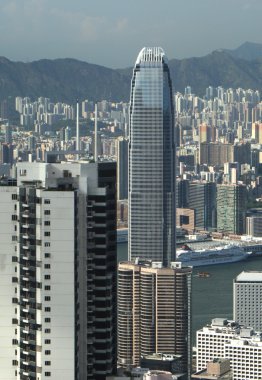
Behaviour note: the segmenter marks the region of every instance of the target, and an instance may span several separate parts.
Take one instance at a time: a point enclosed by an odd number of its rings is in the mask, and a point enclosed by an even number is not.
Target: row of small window
[[[18,200],[18,194],[12,194],[11,196],[12,200]],[[49,199],[44,199],[44,204],[50,204],[51,202],[51,200]],[[41,203],[41,198],[37,198],[38,202],[36,203]]]

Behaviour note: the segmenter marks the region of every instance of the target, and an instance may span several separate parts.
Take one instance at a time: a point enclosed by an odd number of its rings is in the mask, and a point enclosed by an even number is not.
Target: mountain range
[[[55,101],[61,101],[73,103],[77,98],[81,99],[99,100],[104,99],[114,101],[128,101],[129,97],[132,68],[120,69],[113,69],[69,58],[52,60],[44,59],[28,63],[11,61],[4,57],[0,57],[0,100],[17,96],[28,96],[34,99],[40,96],[48,97]],[[196,57],[178,60],[174,59],[169,60],[169,64],[174,90],[183,93],[186,86],[190,85],[196,95],[203,96],[207,86],[222,86],[226,88],[247,88],[262,90],[262,44],[246,42],[234,50],[219,49],[203,57]]]

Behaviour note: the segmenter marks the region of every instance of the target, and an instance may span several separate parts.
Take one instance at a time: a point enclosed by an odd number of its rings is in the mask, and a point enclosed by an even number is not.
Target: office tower
[[[231,339],[235,335],[239,334],[240,328],[239,324],[234,321],[228,321],[227,319],[219,318],[215,318],[210,325],[205,326],[196,332],[197,356],[197,372],[205,368],[206,368],[207,363],[216,358],[225,358],[224,347],[225,343]]]
[[[241,324],[252,327],[257,331],[262,331],[262,316],[261,312],[262,306],[262,271],[253,271],[247,272],[243,271],[235,278],[233,286],[233,315],[234,319]]]
[[[248,216],[247,215],[246,222],[246,234],[253,237],[262,237],[262,215],[260,214],[256,214]]]
[[[230,359],[230,362],[233,375],[233,380],[242,380],[250,379],[257,380],[262,379],[262,338],[260,332],[255,333],[253,329],[241,326],[236,322],[220,318],[212,319],[212,324],[208,325],[197,331],[197,372],[202,370],[207,367],[207,363],[217,358],[223,358]]]
[[[28,136],[28,150],[32,152],[35,151],[36,147],[36,137],[32,135],[30,136]]]
[[[202,229],[209,230],[215,229],[216,227],[217,212],[216,207],[216,184],[212,182],[192,181],[194,182],[189,182],[188,201],[188,208],[195,210],[195,227]]]
[[[73,163],[69,164],[21,163],[17,166],[17,186],[0,186],[1,262],[0,286],[2,311],[0,319],[1,378],[6,380],[47,378],[72,380],[79,379],[103,379],[116,370],[116,241],[115,233],[116,225],[115,194],[116,169],[114,163]]]
[[[212,141],[212,130],[211,126],[209,126],[205,123],[204,123],[199,126],[199,143],[204,143],[204,142],[208,143]]]
[[[202,164],[206,164],[212,166],[218,166],[222,167],[223,166],[225,162],[232,162],[233,160],[233,146],[232,144],[224,143],[201,143],[200,145],[199,158],[199,163]]]
[[[4,143],[2,143],[0,147],[1,161],[2,164],[7,163],[12,165],[13,163],[13,145]]]
[[[8,144],[12,144],[12,130],[11,126],[7,125],[5,127],[5,143]]]
[[[254,139],[256,143],[261,144],[262,142],[262,123],[260,123],[254,122],[256,123],[252,123],[252,139]]]
[[[166,265],[175,258],[175,157],[174,134],[174,119],[172,85],[166,56],[163,50],[157,46],[153,48],[143,48],[139,54],[134,67],[131,89],[130,110],[129,172],[129,260],[139,257],[162,262]]]
[[[141,356],[147,355],[151,353],[158,352],[182,355],[184,369],[190,376],[191,360],[191,284],[191,280],[192,268],[183,268],[177,263],[171,263],[171,267],[163,267],[161,262],[151,262],[142,261],[135,264],[128,262],[119,264],[118,275],[118,361],[120,365],[126,368],[139,365]]]
[[[222,232],[236,234],[245,234],[245,216],[247,204],[247,190],[245,185],[219,184],[217,187],[217,231]]]
[[[128,199],[128,140],[124,138],[121,137],[116,140],[117,162],[117,199],[120,200]]]
[[[232,156],[233,162],[237,162],[240,164],[251,164],[251,147],[250,143],[235,143],[233,146],[233,158]]]
[[[188,202],[189,184],[189,180],[179,179],[176,182],[176,207],[179,208],[187,208],[188,206]]]

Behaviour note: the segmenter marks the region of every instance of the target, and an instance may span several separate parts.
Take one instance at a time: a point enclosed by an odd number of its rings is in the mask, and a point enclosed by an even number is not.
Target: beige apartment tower
[[[148,262],[144,261],[136,264],[127,262],[119,264],[118,277],[118,359],[119,365],[128,368],[140,365],[140,356],[158,352],[183,355],[184,370],[190,374],[191,362],[191,355],[190,351],[191,343],[191,280],[192,268],[182,268],[180,263],[171,263],[170,267],[164,268],[160,262]]]

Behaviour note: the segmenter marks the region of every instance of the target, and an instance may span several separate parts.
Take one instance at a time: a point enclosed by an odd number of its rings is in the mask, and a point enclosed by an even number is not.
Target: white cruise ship
[[[243,248],[238,246],[228,245],[221,247],[217,247],[208,249],[198,250],[192,250],[186,245],[176,252],[177,256],[176,261],[181,262],[183,266],[191,266],[195,267],[222,264],[231,263],[241,261],[246,259],[250,256],[250,252],[246,252]]]

